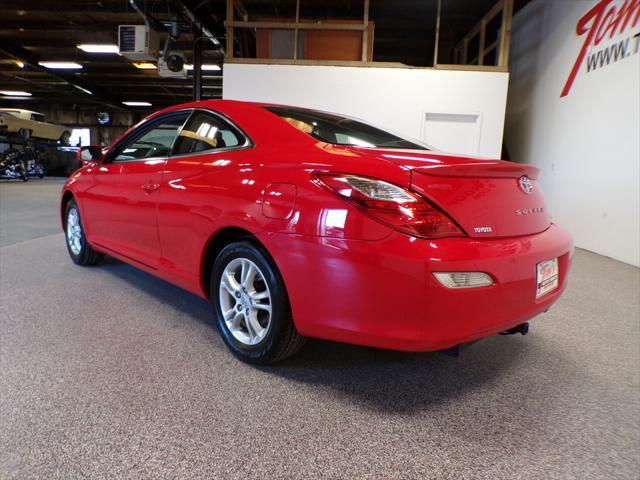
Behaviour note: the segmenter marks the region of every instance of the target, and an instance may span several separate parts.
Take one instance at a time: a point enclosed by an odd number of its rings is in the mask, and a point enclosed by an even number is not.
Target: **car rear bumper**
[[[413,351],[424,351],[444,349],[503,331],[522,323],[547,310],[559,297],[566,286],[573,248],[570,235],[555,224],[544,232],[523,237],[494,239],[449,238],[436,240],[418,239],[394,232],[381,241],[363,241],[280,234],[264,234],[259,237],[273,255],[286,283],[297,328],[303,335],[376,347]],[[470,272],[486,272],[495,280],[492,286],[464,289],[447,289],[435,279],[432,272]],[[536,264],[557,257],[559,261],[559,288],[536,300]]]

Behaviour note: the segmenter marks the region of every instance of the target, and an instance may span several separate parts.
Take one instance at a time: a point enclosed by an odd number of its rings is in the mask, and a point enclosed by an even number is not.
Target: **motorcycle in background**
[[[29,142],[23,150],[11,150],[3,153],[0,157],[0,178],[11,179],[16,179],[20,178],[24,181],[28,181],[29,176],[36,176],[40,178],[44,177],[46,173],[46,169],[40,159],[38,150]]]

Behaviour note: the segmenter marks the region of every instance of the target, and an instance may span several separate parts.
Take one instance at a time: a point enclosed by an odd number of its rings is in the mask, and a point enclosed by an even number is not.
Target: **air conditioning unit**
[[[118,37],[119,53],[128,58],[135,61],[154,60],[159,56],[159,38],[156,32],[152,30],[146,25],[118,25]]]

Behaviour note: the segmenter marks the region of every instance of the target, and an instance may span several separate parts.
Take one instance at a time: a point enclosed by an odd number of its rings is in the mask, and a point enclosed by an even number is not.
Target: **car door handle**
[[[146,194],[150,194],[156,190],[161,186],[157,183],[153,183],[149,181],[140,187],[144,190]]]

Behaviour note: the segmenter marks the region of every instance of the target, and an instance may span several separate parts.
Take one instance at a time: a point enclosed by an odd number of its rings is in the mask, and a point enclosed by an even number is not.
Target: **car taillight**
[[[449,217],[429,203],[426,199],[408,190],[381,180],[346,174],[317,173],[314,177],[318,183],[327,188],[349,203],[360,208],[367,214],[375,219],[409,235],[428,238],[437,238],[453,236],[464,236],[463,232]]]

